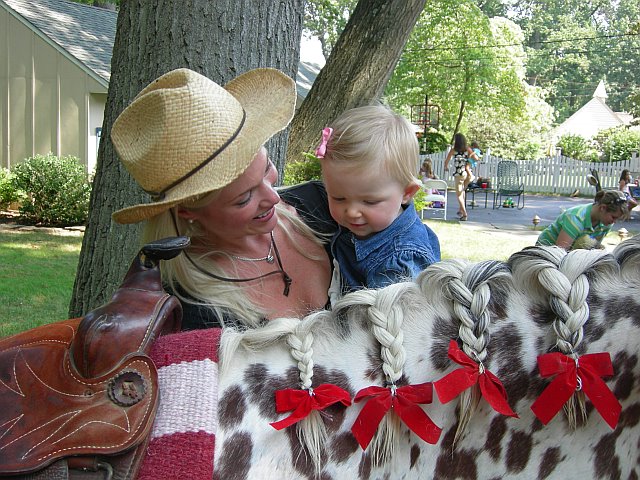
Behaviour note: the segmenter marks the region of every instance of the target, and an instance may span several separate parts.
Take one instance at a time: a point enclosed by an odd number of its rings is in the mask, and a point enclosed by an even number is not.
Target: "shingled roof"
[[[107,87],[110,77],[112,52],[116,30],[117,12],[64,0],[0,0],[21,16],[22,21],[30,23],[33,31],[42,36],[43,39],[80,63],[102,83]]]
[[[116,32],[117,12],[65,0],[0,0],[0,5],[5,4],[20,15],[22,21],[30,23],[33,31],[42,36],[43,39],[79,63],[102,84],[107,88],[110,77],[112,52]],[[308,92],[321,67],[316,61],[305,59],[305,45],[303,42],[297,78],[298,95],[304,98]]]

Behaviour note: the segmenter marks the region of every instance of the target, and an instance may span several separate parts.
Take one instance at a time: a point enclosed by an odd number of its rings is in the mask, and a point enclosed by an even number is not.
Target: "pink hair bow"
[[[322,138],[321,142],[315,151],[315,156],[318,158],[324,158],[326,153],[327,144],[333,132],[333,128],[327,127],[322,130]]]

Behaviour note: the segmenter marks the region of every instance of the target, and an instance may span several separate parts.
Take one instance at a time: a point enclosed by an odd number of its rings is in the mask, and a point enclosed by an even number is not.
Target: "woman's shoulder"
[[[278,192],[282,200],[289,205],[293,206],[307,225],[316,231],[322,233],[332,233],[336,231],[337,226],[330,214],[326,190],[321,181],[309,181],[292,186],[280,188]]]

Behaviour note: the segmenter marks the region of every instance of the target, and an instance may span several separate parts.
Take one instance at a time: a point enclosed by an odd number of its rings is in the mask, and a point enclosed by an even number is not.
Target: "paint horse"
[[[126,337],[135,352],[121,360],[111,354],[118,346],[115,337],[108,348],[71,349],[78,336],[91,340],[117,334],[119,316],[100,309],[96,331],[86,332],[71,320],[45,331],[60,336],[40,348],[58,348],[62,375],[78,388],[75,394],[35,374],[36,366],[47,372],[48,366],[29,342],[20,343],[21,336],[0,343],[0,359],[14,367],[0,371],[0,415],[0,472],[12,450],[16,464],[31,459],[35,467],[52,468],[50,455],[65,455],[75,462],[100,447],[104,453],[119,452],[127,441],[136,448],[112,478],[130,478],[135,470],[139,479],[348,479],[639,478],[640,396],[638,345],[640,322],[640,236],[621,243],[613,252],[577,250],[567,253],[556,247],[529,247],[513,255],[507,262],[446,260],[428,267],[415,281],[347,294],[329,311],[316,312],[304,318],[277,318],[258,328],[167,333],[159,324],[144,330],[140,339]],[[75,405],[54,418],[12,413],[20,402],[29,400],[24,388],[28,381],[38,393]],[[149,304],[154,316],[161,311],[175,328],[176,309],[157,281]],[[140,289],[132,284],[122,292],[130,296],[128,306],[140,310]],[[159,258],[170,258],[163,246],[157,248]],[[81,434],[93,430],[92,445]],[[79,406],[96,401],[91,412]],[[74,435],[82,441],[65,448]]]
[[[557,247],[529,247],[513,255],[508,262],[487,261],[474,264],[452,259],[429,266],[415,282],[347,294],[331,311],[317,312],[302,319],[288,318],[274,320],[257,329],[187,332],[160,338],[152,355],[159,364],[160,388],[163,396],[140,478],[287,479],[352,479],[633,478],[640,477],[640,366],[638,360],[640,316],[640,237],[622,242],[613,252],[577,250],[567,253]]]

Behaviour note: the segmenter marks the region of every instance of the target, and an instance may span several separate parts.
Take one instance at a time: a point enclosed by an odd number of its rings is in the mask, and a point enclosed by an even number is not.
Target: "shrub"
[[[87,220],[91,187],[84,170],[76,157],[68,156],[58,158],[52,154],[34,156],[12,168],[14,186],[26,194],[19,211],[24,220],[30,223],[48,226],[64,226],[84,224]]]
[[[588,141],[580,135],[566,134],[561,136],[556,145],[562,149],[562,155],[575,159],[583,160],[587,157],[587,153],[589,149]]]
[[[283,185],[295,185],[302,182],[310,180],[321,180],[321,166],[319,161],[312,153],[304,153],[306,160],[293,162],[285,164]]]
[[[0,209],[7,209],[11,203],[19,201],[20,197],[20,193],[15,187],[12,181],[13,176],[8,169],[0,168]]]
[[[632,151],[640,152],[640,132],[629,130],[625,128],[616,128],[609,131],[602,143],[603,161],[614,162],[627,160],[632,157]]]
[[[420,145],[420,154],[427,154],[440,152],[446,149],[448,145],[446,138],[441,133],[433,131],[429,131],[419,139]]]
[[[426,204],[426,203],[425,199],[426,195],[423,189],[421,187],[416,193],[413,198],[414,206],[419,215],[424,208],[425,208]]]

